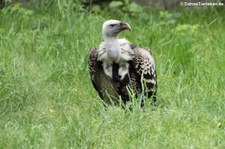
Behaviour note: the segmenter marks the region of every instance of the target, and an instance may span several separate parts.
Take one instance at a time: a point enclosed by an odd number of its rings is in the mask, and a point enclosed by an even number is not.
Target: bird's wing
[[[134,47],[133,52],[134,50],[134,55],[132,63],[135,74],[136,86],[138,87],[139,93],[140,91],[142,92],[144,88],[144,93],[150,98],[151,96],[156,94],[157,86],[156,76],[156,72],[155,63],[152,55],[151,54],[150,49],[146,49],[137,47]],[[154,99],[155,101],[155,98]]]
[[[90,50],[88,63],[89,65],[89,69],[90,75],[91,75],[97,71],[98,67],[97,66],[97,62],[98,56],[97,49],[95,48],[91,49]]]
[[[88,60],[89,66],[89,71],[92,83],[95,89],[98,93],[101,99],[106,103],[111,104],[112,102],[110,101],[114,100],[118,100],[118,96],[117,89],[118,83],[113,83],[112,79],[110,79],[110,77],[105,74],[103,68],[102,63],[103,62],[98,60],[99,56],[96,48],[93,49],[91,49],[89,55],[89,62]]]
[[[93,85],[95,89],[98,93],[101,98],[102,98],[101,95],[102,97],[100,90],[101,90],[100,86],[97,85],[96,80],[97,72],[98,74],[100,67],[99,69],[98,55],[97,50],[98,49],[94,48],[90,50],[88,63],[89,67],[89,71],[91,80]]]

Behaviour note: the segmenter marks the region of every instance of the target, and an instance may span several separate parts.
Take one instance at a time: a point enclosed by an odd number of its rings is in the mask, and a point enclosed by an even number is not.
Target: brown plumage
[[[132,91],[138,98],[140,94],[146,96],[149,98],[153,96],[153,100],[156,101],[156,95],[157,87],[156,74],[155,63],[151,53],[150,49],[146,49],[134,46],[130,42],[125,39],[118,39],[117,36],[119,32],[126,29],[130,29],[129,24],[116,20],[108,20],[103,25],[103,37],[104,41],[100,44],[99,48],[94,48],[90,50],[89,59],[89,69],[91,80],[95,89],[98,93],[101,99],[107,104],[117,104],[120,102],[120,98],[124,103],[132,99],[131,98],[128,91]],[[141,99],[141,106],[145,105],[144,104],[143,99]]]

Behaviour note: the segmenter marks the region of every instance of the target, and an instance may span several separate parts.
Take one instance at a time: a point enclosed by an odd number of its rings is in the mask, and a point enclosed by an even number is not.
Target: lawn
[[[107,148],[147,148],[196,149],[200,148],[205,149],[210,148],[221,149],[225,147],[225,24],[224,9],[209,7],[205,9],[193,9],[181,8],[171,11],[156,11],[149,8],[142,13],[130,15],[126,12],[116,13],[112,11],[88,11],[81,9],[79,4],[72,5],[78,9],[74,10],[70,6],[58,5],[50,10],[28,9],[20,5],[16,5],[0,10],[0,144],[0,148]],[[132,112],[121,107],[111,107],[105,108],[92,85],[89,76],[87,64],[89,49],[98,45],[102,39],[101,34],[101,26],[104,21],[112,18],[128,22],[132,28],[132,32],[123,32],[120,37],[125,37],[137,46],[151,47],[156,63],[158,78],[158,100],[155,106],[147,104],[144,112],[135,102]]]

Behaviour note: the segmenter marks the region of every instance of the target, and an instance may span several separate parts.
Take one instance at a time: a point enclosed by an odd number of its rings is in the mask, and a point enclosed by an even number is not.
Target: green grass
[[[86,12],[72,13],[62,9],[46,12],[30,11],[20,7],[16,10],[4,9],[0,11],[0,133],[0,148],[178,148],[204,148],[225,148],[225,42],[225,25],[224,11],[212,9],[191,11],[184,9],[178,10],[180,17],[176,17],[175,11],[170,13],[175,15],[165,17],[161,16],[157,12],[149,13],[149,19],[130,17],[126,14],[117,16],[110,13],[102,14],[91,14]],[[121,37],[125,37],[135,44],[144,47],[151,47],[156,61],[158,76],[158,101],[155,108],[147,104],[145,113],[136,105],[131,112],[119,107],[109,107],[106,111],[90,81],[87,66],[87,60],[89,49],[97,46],[101,40],[101,23],[110,18],[117,18],[128,22],[132,27],[134,31],[121,33]]]

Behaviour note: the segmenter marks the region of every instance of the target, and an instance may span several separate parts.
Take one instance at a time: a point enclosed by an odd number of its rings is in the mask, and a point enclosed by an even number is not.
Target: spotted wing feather
[[[132,84],[135,86],[136,86],[136,92],[141,93],[145,92],[144,93],[146,97],[147,94],[148,98],[153,97],[154,102],[156,99],[157,85],[155,63],[152,55],[151,54],[150,49],[147,49],[136,47],[133,49],[134,53],[134,57],[132,63],[135,74],[133,74],[133,77],[131,72],[131,83]]]

